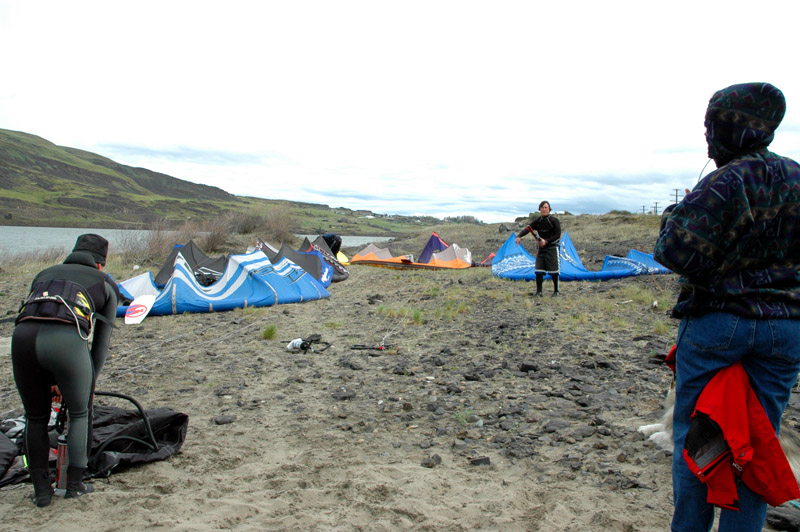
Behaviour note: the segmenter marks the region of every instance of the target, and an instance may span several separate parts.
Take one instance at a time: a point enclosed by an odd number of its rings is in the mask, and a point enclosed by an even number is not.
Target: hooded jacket
[[[710,100],[705,120],[708,154],[718,164],[718,169],[702,179],[692,191],[666,215],[653,253],[657,261],[681,275],[681,291],[674,310],[677,317],[687,314],[697,315],[712,311],[722,311],[753,318],[800,318],[800,165],[791,159],[774,154],[767,149],[785,112],[785,99],[778,89],[767,83],[748,83],[732,86],[717,92]]]
[[[750,385],[748,376],[741,361],[719,371],[706,386],[698,399],[684,446],[683,455],[689,468],[708,488],[707,502],[728,509],[738,510],[738,498],[735,479],[738,475],[746,485],[772,506],[778,506],[789,500],[800,498],[800,490],[773,427]]]

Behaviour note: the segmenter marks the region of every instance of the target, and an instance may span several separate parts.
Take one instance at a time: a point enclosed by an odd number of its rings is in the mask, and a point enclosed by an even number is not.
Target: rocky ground
[[[190,414],[189,434],[181,453],[167,460],[112,475],[108,482],[96,482],[97,493],[75,501],[56,500],[50,508],[36,509],[26,498],[31,486],[0,491],[0,525],[5,531],[56,528],[63,530],[390,530],[651,531],[668,529],[671,513],[670,456],[637,433],[637,426],[657,421],[671,374],[657,359],[673,344],[677,323],[665,316],[676,290],[675,276],[642,277],[598,283],[562,283],[562,298],[533,298],[533,284],[497,280],[486,267],[457,271],[404,271],[355,265],[348,280],[332,285],[329,300],[221,313],[147,318],[140,326],[121,326],[113,335],[111,356],[99,380],[98,389],[132,394],[147,407],[167,406]],[[589,269],[598,269],[605,253],[625,254],[630,247],[651,250],[655,233],[622,250],[605,251],[601,239],[571,235]],[[0,415],[20,413],[7,350],[0,352]],[[15,309],[33,272],[19,270],[1,280],[2,312]],[[321,338],[309,352],[288,351],[287,342],[317,334]],[[0,324],[0,337],[8,339],[13,326]],[[496,231],[483,238],[504,241]]]

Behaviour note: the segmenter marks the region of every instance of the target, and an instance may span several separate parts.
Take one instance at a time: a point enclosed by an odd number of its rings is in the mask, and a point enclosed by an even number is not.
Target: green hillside
[[[415,219],[397,216],[379,216],[367,211],[354,211],[343,208],[333,209],[326,205],[236,196],[216,187],[192,183],[146,169],[127,166],[90,152],[56,145],[40,137],[26,133],[0,129],[0,225],[121,228],[146,228],[155,223],[180,224],[193,220],[202,221],[235,213],[268,216],[270,211],[280,206],[281,212],[289,212],[294,231],[300,233],[334,232],[353,235],[381,235],[403,233],[413,228],[439,222],[434,218]]]

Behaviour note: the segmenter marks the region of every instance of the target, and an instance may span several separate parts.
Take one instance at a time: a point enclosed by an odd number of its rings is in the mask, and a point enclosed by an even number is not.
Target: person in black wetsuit
[[[517,235],[516,244],[520,243],[522,237],[529,233],[535,236],[539,248],[536,258],[535,270],[536,280],[536,296],[542,296],[543,280],[545,274],[549,273],[553,281],[554,290],[553,297],[559,296],[559,279],[560,265],[558,251],[561,233],[561,228],[559,220],[551,214],[551,208],[548,201],[543,201],[538,205],[541,216],[535,219]]]
[[[48,422],[50,418],[53,390],[57,391],[70,416],[67,443],[68,465],[66,498],[74,498],[93,491],[93,486],[82,483],[87,465],[90,442],[92,399],[96,379],[107,357],[109,341],[117,308],[119,290],[115,282],[102,271],[108,251],[108,241],[95,233],[78,236],[75,247],[63,263],[43,270],[33,280],[30,293],[17,318],[11,345],[14,378],[24,407],[26,417],[25,444],[30,475],[34,486],[33,502],[41,508],[50,504],[54,492],[50,479]]]

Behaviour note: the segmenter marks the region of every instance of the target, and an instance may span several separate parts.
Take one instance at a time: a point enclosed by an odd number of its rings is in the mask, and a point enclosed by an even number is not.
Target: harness
[[[104,318],[95,314],[93,302],[86,289],[74,281],[60,279],[36,282],[33,286],[27,300],[23,302],[18,312],[15,324],[31,319],[38,320],[58,321],[76,325],[79,334],[84,340],[88,340],[94,325],[96,317]]]
[[[542,238],[547,241],[547,237],[555,230],[555,227],[551,220],[550,214],[546,217],[542,216],[531,222],[527,227],[530,233],[537,238]],[[557,247],[560,242],[560,237],[551,242],[546,242],[545,248]],[[543,227],[546,221],[548,227]],[[542,236],[541,232],[544,232],[546,236]],[[534,223],[536,226],[537,231],[534,228]]]

